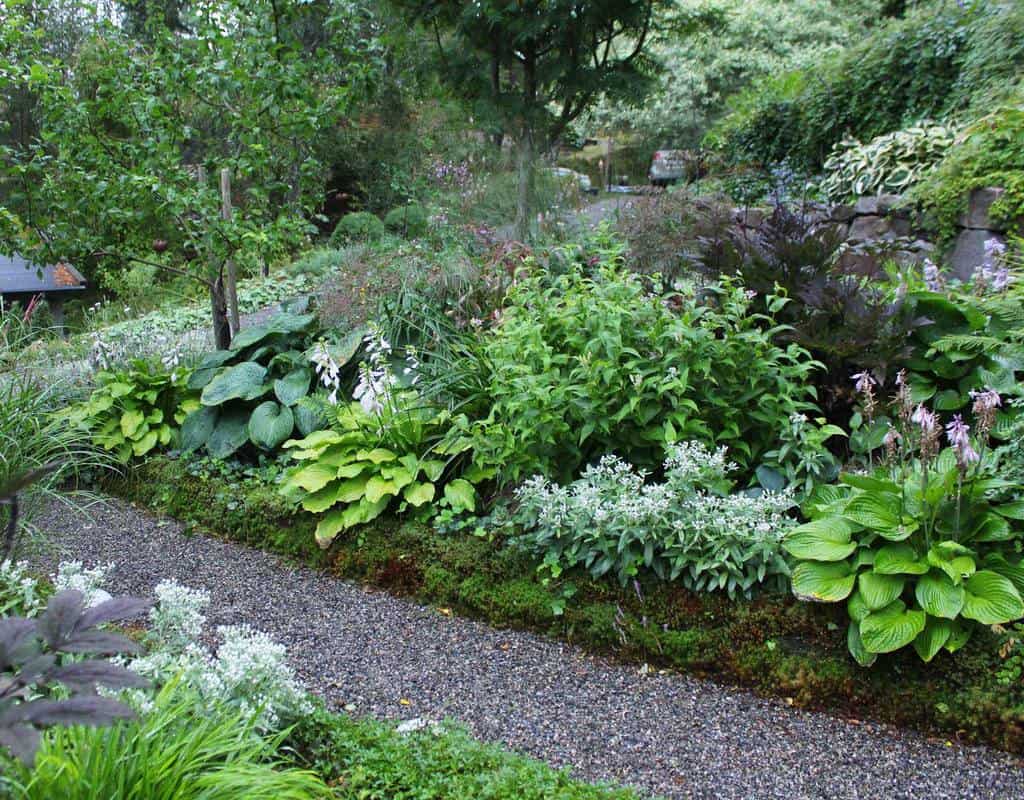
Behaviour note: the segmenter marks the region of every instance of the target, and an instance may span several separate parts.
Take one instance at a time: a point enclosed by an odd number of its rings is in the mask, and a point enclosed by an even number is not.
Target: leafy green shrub
[[[60,662],[60,658],[69,654],[92,653],[109,654],[135,652],[138,646],[122,635],[97,629],[101,624],[134,618],[148,607],[148,603],[131,598],[110,599],[91,608],[86,608],[84,595],[80,591],[66,590],[51,597],[45,610],[35,619],[7,615],[0,620],[0,707],[4,712],[0,724],[0,740],[11,753],[31,767],[40,743],[39,728],[56,725],[98,726],[134,716],[132,709],[116,699],[95,695],[98,686],[116,689],[148,686],[147,681],[124,667],[98,659]],[[54,693],[59,684],[67,694]]]
[[[396,234],[410,239],[422,237],[427,233],[429,227],[427,212],[422,206],[411,203],[391,210],[385,215],[384,224],[388,230]]]
[[[133,457],[141,457],[155,448],[171,446],[177,435],[178,428],[188,414],[198,408],[198,401],[185,390],[189,375],[187,370],[177,368],[170,370],[147,361],[137,360],[127,367],[111,372],[99,372],[96,377],[97,387],[86,401],[67,410],[66,417],[70,422],[88,430],[98,446],[114,453],[119,461],[126,462]]]
[[[285,269],[290,275],[303,278],[308,277],[323,278],[338,269],[345,261],[342,249],[318,248],[305,254],[288,265]]]
[[[832,201],[840,201],[859,196],[888,193],[902,194],[918,183],[938,164],[954,141],[956,133],[953,128],[943,125],[929,125],[921,124],[877,137],[864,145],[854,139],[843,139],[822,166],[826,174],[819,187]]]
[[[249,442],[261,450],[274,451],[297,430],[306,435],[318,426],[319,414],[299,402],[309,394],[314,383],[313,368],[305,351],[311,343],[314,315],[280,314],[265,324],[242,330],[235,338],[229,350],[219,350],[209,354],[197,365],[187,384],[189,390],[200,391],[200,406],[183,421],[181,433],[181,448],[189,452],[203,448],[214,458],[228,458]]]
[[[703,444],[686,442],[670,446],[662,483],[645,484],[644,475],[613,455],[585,469],[580,479],[563,488],[539,476],[524,483],[515,493],[520,505],[518,517],[527,529],[521,540],[543,560],[543,565],[557,578],[562,571],[584,566],[595,578],[611,573],[624,585],[644,570],[651,570],[664,581],[678,581],[693,592],[723,591],[733,598],[750,595],[758,588],[785,590],[790,573],[781,550],[782,536],[793,524],[784,514],[794,503],[790,494],[764,494],[758,497],[729,493],[733,483],[725,476],[735,466],[727,463],[724,448],[712,453]]]
[[[977,436],[973,442],[959,415],[945,428],[951,447],[939,452],[943,430],[936,415],[913,400],[908,383],[901,380],[894,415],[900,423],[886,435],[887,465],[867,475],[844,475],[840,487],[820,487],[804,508],[811,521],[790,532],[783,546],[798,561],[791,578],[796,597],[821,602],[846,602],[849,615],[848,648],[856,660],[867,667],[881,654],[893,652],[912,644],[922,660],[930,662],[941,649],[954,653],[970,639],[973,623],[989,625],[1014,621],[1024,615],[1024,567],[1019,558],[1024,503],[998,499],[1017,486],[993,476],[987,467],[988,439],[1001,398],[990,390],[975,396]],[[874,383],[868,376],[858,376],[858,385],[868,410],[874,405]]]
[[[457,436],[470,435],[477,464],[500,468],[503,480],[514,481],[537,473],[566,482],[585,464],[607,453],[616,453],[642,468],[661,464],[668,444],[688,439],[725,447],[748,478],[794,413],[815,410],[809,377],[817,365],[799,345],[775,345],[780,330],[770,315],[786,304],[781,298],[770,299],[767,315],[752,312],[752,298],[735,284],[723,283],[695,293],[656,295],[649,293],[643,279],[623,269],[619,244],[587,275],[577,265],[555,278],[540,272],[523,276],[509,294],[500,325],[483,334],[478,350],[466,354],[482,381],[480,395],[490,407],[485,416]]]
[[[395,230],[395,226],[409,225],[408,211],[405,220],[388,223],[387,227],[376,215],[369,212],[353,212],[341,217],[330,237],[330,247],[339,248],[347,244],[355,242],[377,242],[384,236],[388,226]],[[423,223],[425,232],[426,219],[424,214]],[[417,233],[409,233],[410,236],[421,235]]]
[[[90,800],[100,797],[115,800],[144,797],[154,800],[199,800],[216,797],[243,797],[255,800],[312,800],[331,796],[322,782],[310,772],[282,767],[277,751],[279,739],[260,737],[251,720],[225,710],[214,714],[197,713],[196,698],[172,684],[158,693],[153,707],[137,721],[97,730],[79,726],[54,731],[44,738],[34,770],[22,769],[9,775],[16,796],[31,800],[51,800],[55,798]]]

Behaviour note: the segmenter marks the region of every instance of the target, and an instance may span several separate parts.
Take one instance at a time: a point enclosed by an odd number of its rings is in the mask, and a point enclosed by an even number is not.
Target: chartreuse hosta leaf
[[[1004,623],[1018,619],[1024,615],[1024,602],[1017,590],[1009,579],[992,571],[978,571],[968,579],[964,585],[965,595],[961,616],[987,625]]]
[[[968,577],[976,572],[976,563],[971,550],[956,542],[946,541],[934,545],[927,554],[927,560],[930,565],[937,568],[947,575],[953,583],[960,584],[964,578]]]
[[[884,653],[893,652],[912,643],[919,634],[925,629],[926,615],[922,610],[908,609],[902,601],[897,600],[882,609],[871,613],[860,622],[860,631],[861,639],[866,650],[873,653]]]
[[[865,647],[862,640],[858,621],[851,619],[848,628],[847,642],[849,651],[858,664],[864,667],[869,667],[877,660],[877,654],[868,651]]]
[[[921,659],[926,662],[930,662],[934,657],[949,641],[954,629],[953,623],[947,619],[939,619],[928,615],[924,630],[914,639],[913,644],[915,650]]]
[[[901,500],[899,495],[880,492],[865,492],[850,499],[843,512],[843,517],[856,525],[860,525],[891,541],[900,541],[909,537],[916,529],[916,523],[901,520]]]
[[[915,587],[915,596],[920,607],[930,615],[934,617],[949,619],[956,619],[963,607],[965,599],[965,591],[963,586],[955,584],[949,576],[936,569],[919,578]]]
[[[847,598],[853,589],[857,577],[847,562],[826,562],[802,561],[794,568],[792,576],[792,586],[795,595],[801,600],[824,602],[838,602]]]
[[[827,562],[843,561],[856,549],[856,543],[851,541],[852,525],[842,518],[830,517],[809,522],[793,529],[786,537],[782,547],[795,558]]]
[[[912,546],[906,543],[886,544],[876,551],[873,568],[875,573],[890,575],[920,575],[929,572],[929,565],[915,550]]]
[[[884,608],[901,596],[906,580],[901,576],[878,574],[871,572],[862,572],[858,577],[858,591],[864,603],[870,611],[876,611]]]

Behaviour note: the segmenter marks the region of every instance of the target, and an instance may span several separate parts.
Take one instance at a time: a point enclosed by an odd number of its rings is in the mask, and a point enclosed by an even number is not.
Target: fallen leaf
[[[400,704],[404,706],[409,706],[411,705],[411,701],[405,698],[401,698],[399,701]]]

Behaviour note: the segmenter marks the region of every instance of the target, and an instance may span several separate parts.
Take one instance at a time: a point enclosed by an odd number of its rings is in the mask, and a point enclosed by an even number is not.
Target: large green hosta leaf
[[[218,373],[203,390],[200,399],[204,406],[217,406],[234,399],[251,400],[258,398],[265,392],[266,368],[256,362],[243,362],[243,363],[229,367]]]
[[[279,402],[286,406],[293,406],[308,394],[311,380],[311,372],[305,368],[299,368],[290,372],[284,377],[274,381],[274,392]]]
[[[832,517],[812,521],[796,528],[787,535],[783,543],[783,548],[794,558],[828,562],[841,561],[848,557],[858,546],[851,540],[852,526],[842,518]]]
[[[220,459],[226,459],[232,455],[248,441],[248,425],[249,413],[241,409],[224,411],[218,416],[216,424],[207,442],[206,448],[210,456]]]
[[[899,598],[904,588],[905,580],[902,576],[879,574],[872,572],[863,572],[858,577],[858,588],[865,605],[872,611],[876,611],[886,607],[895,600]]]
[[[908,610],[902,601],[897,600],[885,608],[871,613],[860,622],[860,633],[863,644],[867,651],[875,653],[884,653],[893,652],[911,643],[925,629],[926,617],[925,612],[918,610]]]
[[[871,492],[855,496],[848,502],[843,512],[844,517],[855,524],[861,525],[892,541],[899,541],[910,536],[914,529],[913,525],[901,524],[900,513],[901,505],[899,495],[878,492]]]
[[[913,645],[920,658],[926,662],[930,662],[934,657],[948,642],[953,632],[953,623],[947,619],[938,619],[928,616],[924,630],[914,639]]]
[[[847,643],[849,651],[858,664],[864,667],[869,667],[875,662],[878,654],[870,652],[865,648],[861,637],[859,623],[855,620],[851,620],[848,629]]]
[[[1024,602],[1011,581],[1007,578],[992,571],[975,572],[965,583],[965,597],[961,616],[987,625],[1010,622],[1024,616]]]
[[[847,598],[853,589],[856,576],[847,562],[832,562],[826,563],[810,561],[802,561],[794,568],[792,579],[793,594],[802,600],[824,602],[837,602]]]
[[[918,554],[911,545],[904,543],[896,543],[883,546],[876,552],[873,569],[874,573],[889,575],[897,575],[901,574],[914,575],[926,574],[929,570],[929,565]]]
[[[293,413],[290,409],[271,400],[261,404],[254,409],[248,423],[249,439],[257,446],[265,450],[273,451],[291,436],[294,425]]]
[[[915,589],[915,596],[922,609],[932,616],[951,620],[956,618],[960,613],[965,601],[965,592],[963,586],[956,585],[946,574],[936,571],[932,571],[918,579]]]
[[[947,575],[953,583],[960,584],[964,578],[968,577],[976,571],[976,563],[969,549],[953,541],[945,541],[932,546],[927,555],[927,560],[929,564],[937,568]]]

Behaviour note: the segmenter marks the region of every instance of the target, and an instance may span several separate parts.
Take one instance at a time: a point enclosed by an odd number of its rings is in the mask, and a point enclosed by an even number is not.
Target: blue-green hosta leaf
[[[920,575],[928,572],[929,566],[925,560],[921,558],[912,546],[906,543],[897,543],[884,545],[876,552],[873,569],[874,573],[889,575]]]
[[[328,423],[328,418],[321,405],[317,402],[308,397],[304,397],[292,408],[296,427],[301,435],[306,436],[325,427]]]
[[[933,617],[948,619],[955,619],[960,613],[965,601],[965,592],[963,587],[954,583],[949,576],[939,571],[934,570],[920,577],[915,587],[915,596],[920,607]]]
[[[435,485],[431,482],[421,482],[417,481],[405,487],[403,491],[403,499],[413,506],[418,507],[433,501],[436,492]]]
[[[232,359],[237,357],[239,353],[229,350],[218,350],[207,354],[198,364],[189,377],[187,384],[188,390],[197,391],[203,389],[213,378],[219,368]]]
[[[864,646],[869,652],[878,653],[894,652],[914,641],[924,628],[926,623],[926,615],[922,610],[908,610],[902,601],[896,600],[884,609],[873,612],[863,619],[860,624],[860,634]]]
[[[216,424],[206,444],[206,449],[210,456],[220,459],[225,459],[231,456],[248,441],[248,426],[249,412],[243,409],[222,410],[217,419]]]
[[[294,427],[294,419],[291,411],[288,407],[280,405],[274,401],[267,401],[254,408],[248,423],[249,438],[256,446],[268,451],[272,451],[276,449],[290,437]]]
[[[216,375],[203,390],[200,399],[203,405],[218,406],[235,399],[248,401],[262,396],[266,390],[265,383],[267,372],[266,368],[256,362],[243,362],[243,363],[228,367]]]
[[[934,657],[948,642],[953,631],[953,624],[947,619],[938,619],[928,616],[924,630],[914,639],[913,645],[916,652],[923,661],[930,662]]]
[[[987,625],[1004,623],[1016,620],[1024,615],[1024,602],[1017,590],[1009,579],[992,571],[985,570],[974,573],[965,583],[965,597],[961,616]]]
[[[802,561],[793,569],[792,584],[794,595],[802,600],[824,602],[838,602],[847,598],[853,590],[856,576],[846,562],[828,562]]]
[[[869,667],[874,663],[877,658],[877,654],[869,652],[864,646],[861,637],[859,624],[856,620],[852,620],[849,624],[847,637],[848,649],[851,654],[860,666],[865,667]]]
[[[869,610],[876,611],[884,608],[900,597],[906,581],[902,576],[883,574],[877,574],[873,572],[861,572],[858,577],[858,591]]]
[[[279,402],[286,406],[292,407],[308,394],[311,380],[311,372],[305,368],[299,368],[288,373],[285,377],[275,380],[274,385],[274,392]]]
[[[848,557],[858,546],[851,540],[852,526],[841,517],[832,517],[812,521],[795,528],[786,535],[782,546],[793,558],[828,562],[841,561]]]
[[[186,452],[191,452],[205,445],[214,431],[219,414],[219,408],[203,406],[188,415],[183,422],[180,433],[181,449]]]
[[[444,497],[454,511],[475,511],[476,503],[476,492],[473,486],[466,480],[459,478],[447,483],[444,488]]]

